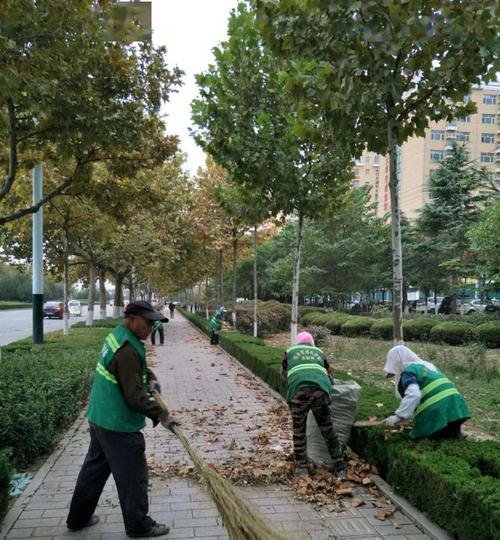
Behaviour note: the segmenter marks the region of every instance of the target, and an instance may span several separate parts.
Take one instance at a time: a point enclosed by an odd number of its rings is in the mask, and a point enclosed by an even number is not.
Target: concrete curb
[[[380,477],[376,475],[371,475],[372,480],[382,494],[386,497],[407,517],[420,529],[434,540],[451,540],[451,537],[442,529],[431,521],[421,512],[414,507],[403,497],[396,494],[388,483]],[[254,373],[226,351],[220,344],[216,346],[227,355],[232,361],[236,363],[254,378],[265,384],[276,398],[283,400],[281,394],[272,388],[264,381],[254,374]],[[203,335],[206,336],[201,330],[188,319],[184,317],[187,322],[195,329]]]
[[[55,449],[49,456],[35,475],[26,489],[13,505],[6,515],[0,526],[0,538],[4,538],[11,529],[29,502],[32,495],[36,492],[55,463],[71,442],[73,437],[85,420],[86,416],[86,408],[84,408],[77,419],[67,431],[59,442]]]
[[[415,525],[434,540],[451,540],[451,537],[442,529],[431,521],[421,512],[415,508],[403,497],[394,493],[394,491],[388,483],[380,477],[376,475],[372,475],[371,478],[377,487],[386,497],[390,499],[392,503],[400,509],[402,513],[415,523]]]

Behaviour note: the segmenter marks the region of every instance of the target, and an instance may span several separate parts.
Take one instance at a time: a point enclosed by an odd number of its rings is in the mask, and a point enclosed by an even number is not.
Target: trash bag
[[[17,497],[21,495],[28,485],[32,478],[32,475],[28,473],[17,473],[12,475],[10,483],[9,497]]]
[[[333,394],[330,406],[330,412],[334,429],[340,441],[347,444],[349,440],[352,426],[355,420],[357,404],[360,396],[361,388],[359,384],[352,380],[343,381],[335,378],[333,388]],[[309,459],[317,465],[329,465],[333,463],[325,441],[320,431],[312,411],[309,411],[306,428],[307,446],[307,454]]]

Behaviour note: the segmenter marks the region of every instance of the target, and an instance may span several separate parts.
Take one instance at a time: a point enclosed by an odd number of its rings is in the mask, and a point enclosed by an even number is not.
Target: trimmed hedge
[[[272,300],[265,302],[259,301],[257,314],[258,322],[258,331],[259,335],[263,335],[282,330],[286,330],[290,328],[291,316],[291,307],[276,301]],[[237,305],[237,326],[238,330],[249,335],[253,335],[253,326],[254,318],[253,311],[254,309],[253,302],[244,302]],[[226,318],[230,321],[230,316]]]
[[[480,325],[476,328],[476,332],[477,340],[482,343],[486,346],[490,348],[496,348],[500,347],[500,321],[492,321]]]
[[[8,505],[10,482],[11,477],[13,472],[9,460],[10,450],[0,450],[0,521],[1,521],[6,512]]]
[[[433,442],[427,440],[415,442],[409,439],[407,433],[396,433],[387,438],[387,432],[382,428],[353,429],[350,446],[364,458],[375,464],[395,489],[452,535],[461,540],[492,540],[499,537],[500,519],[500,444],[495,441],[480,442],[468,440]],[[265,346],[262,340],[248,337],[236,332],[221,332],[220,343],[226,350],[281,394],[285,394],[285,384],[279,376],[281,355],[280,349]],[[398,402],[392,392],[358,381],[363,386],[357,410],[357,418],[366,419],[373,415],[381,419],[394,411]],[[206,321],[196,316],[183,312],[185,316],[197,326],[206,331]],[[336,369],[335,376],[341,379],[353,378]]]
[[[374,338],[383,339],[390,340],[388,339],[393,339],[393,322],[391,318],[384,318],[378,320],[372,325],[370,329],[370,333]]]
[[[370,335],[371,326],[377,321],[370,317],[360,317],[353,317],[351,318],[341,326],[341,333],[346,336],[351,337],[355,337],[359,336]]]
[[[328,328],[333,334],[337,335],[341,333],[341,329],[343,324],[348,321],[352,317],[347,314],[343,313],[333,313],[325,324],[326,328]]]
[[[433,327],[437,325],[438,321],[427,318],[416,318],[403,322],[403,330],[405,339],[410,341],[415,340],[427,341],[430,340],[430,333]]]
[[[432,341],[438,342],[442,342],[453,345],[465,344],[473,341],[475,334],[475,329],[473,325],[465,322],[459,322],[451,321],[438,324],[431,329],[430,336]]]

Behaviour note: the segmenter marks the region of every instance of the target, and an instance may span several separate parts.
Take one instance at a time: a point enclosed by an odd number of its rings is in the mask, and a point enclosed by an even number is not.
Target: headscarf
[[[314,339],[312,335],[308,332],[305,331],[301,332],[296,336],[296,341],[295,339],[296,344],[305,344],[313,346],[315,345]]]
[[[396,345],[388,352],[384,370],[385,374],[395,374],[395,393],[397,397],[401,398],[398,388],[402,372],[411,364],[419,364],[424,366],[431,371],[437,371],[437,368],[430,362],[423,360],[419,357],[409,348],[403,345]]]

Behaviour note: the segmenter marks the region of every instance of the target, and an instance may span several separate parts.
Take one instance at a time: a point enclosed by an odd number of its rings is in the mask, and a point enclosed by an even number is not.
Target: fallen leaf
[[[365,503],[362,499],[358,498],[352,498],[351,503],[352,506],[355,507],[355,508],[365,504]]]

